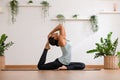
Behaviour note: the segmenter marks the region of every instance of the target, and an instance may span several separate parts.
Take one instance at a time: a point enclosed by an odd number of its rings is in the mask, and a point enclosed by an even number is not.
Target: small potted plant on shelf
[[[59,14],[55,17],[58,19],[59,23],[64,23],[65,21],[65,19],[64,15],[60,14]]]
[[[28,4],[33,4],[33,2],[34,1],[30,0],[28,2]]]
[[[8,36],[5,35],[7,34],[2,34],[0,40],[0,69],[4,69],[5,67],[5,57],[4,54],[6,49],[7,51],[9,47],[13,45],[13,42],[12,41],[7,43],[5,43],[5,42],[8,37]]]
[[[74,14],[72,17],[72,18],[77,19],[78,18],[78,14]]]
[[[96,15],[92,15],[90,18],[90,20],[92,27],[93,32],[99,31],[98,30],[98,25],[97,16]]]
[[[12,22],[13,24],[16,20],[15,16],[16,18],[18,11],[18,1],[17,0],[13,0],[11,1],[10,2],[11,14],[12,18]]]
[[[107,69],[118,69],[120,65],[120,52],[116,52],[116,50],[118,43],[118,38],[114,40],[116,41],[112,42],[111,38],[112,32],[111,32],[106,36],[108,37],[103,39],[103,37],[101,37],[100,42],[101,43],[96,43],[96,48],[91,50],[87,51],[87,53],[95,53],[95,54],[94,58],[98,58],[99,57],[104,56],[104,68]]]
[[[49,2],[45,1],[43,1],[40,3],[42,6],[42,12],[44,20],[45,20],[46,17],[49,16],[49,9],[50,5],[49,7]]]

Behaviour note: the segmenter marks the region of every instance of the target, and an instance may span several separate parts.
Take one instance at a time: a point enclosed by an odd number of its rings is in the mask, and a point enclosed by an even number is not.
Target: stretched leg
[[[45,64],[47,54],[49,47],[48,49],[48,44],[46,45],[47,47],[46,46],[41,57],[39,61],[37,66],[39,70],[51,70],[59,68],[59,67],[63,65],[58,61],[58,59],[55,60],[55,61],[48,63]]]
[[[38,69],[41,70],[52,70],[57,69],[63,65],[64,64],[61,64],[58,60],[57,58],[55,61],[41,65],[39,65]]]
[[[83,70],[85,68],[85,64],[80,62],[71,62],[67,67],[68,70]]]
[[[49,49],[44,49],[44,50],[40,59],[38,63],[38,68],[44,64],[45,64],[47,54],[48,50]]]

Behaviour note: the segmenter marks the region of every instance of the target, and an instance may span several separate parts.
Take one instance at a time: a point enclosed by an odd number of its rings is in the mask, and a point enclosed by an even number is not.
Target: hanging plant
[[[75,13],[72,17],[72,18],[77,19],[78,15],[76,14]]]
[[[90,18],[90,20],[92,27],[93,32],[99,31],[98,30],[98,25],[97,16],[96,15],[92,15]]]
[[[34,1],[30,0],[28,2],[28,4],[32,4],[33,2]]]
[[[42,12],[44,20],[45,20],[46,17],[49,16],[49,3],[47,1],[43,1],[40,3],[42,6]]]
[[[10,2],[11,14],[12,18],[12,22],[13,24],[16,20],[15,16],[16,18],[18,11],[18,1],[17,0],[13,0],[11,1]]]
[[[59,23],[64,23],[65,21],[65,19],[64,15],[60,14],[59,14],[55,17],[58,19]]]

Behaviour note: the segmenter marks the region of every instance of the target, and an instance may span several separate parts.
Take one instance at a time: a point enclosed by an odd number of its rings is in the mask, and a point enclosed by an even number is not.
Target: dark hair
[[[48,41],[49,41],[50,44],[54,46],[54,45],[58,46],[58,40],[55,40],[54,37],[49,37]]]

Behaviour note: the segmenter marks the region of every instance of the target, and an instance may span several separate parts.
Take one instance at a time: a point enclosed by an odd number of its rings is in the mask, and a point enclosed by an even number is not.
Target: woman
[[[74,62],[70,62],[71,58],[71,46],[69,42],[69,41],[66,40],[66,35],[65,28],[60,24],[52,30],[49,34],[48,37],[48,41],[45,46],[43,53],[38,64],[38,69],[41,70],[53,70],[55,69],[60,70],[64,70],[62,69],[67,70],[81,70],[85,68],[85,64],[83,63]],[[62,56],[58,58],[54,61],[53,62],[45,63],[48,50],[50,49],[50,45],[49,44],[53,45],[51,46],[56,46],[61,48],[62,52]],[[58,32],[60,33],[55,33]]]

